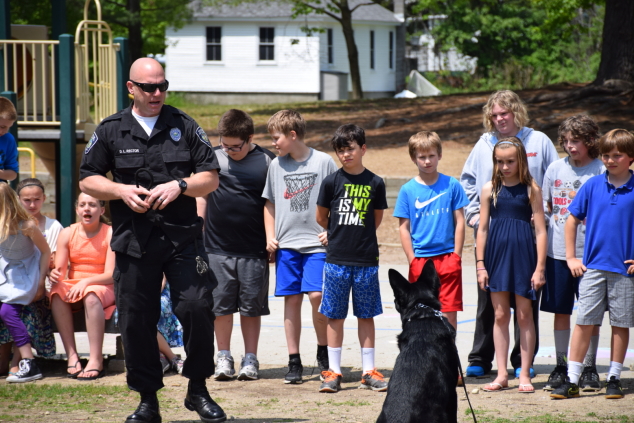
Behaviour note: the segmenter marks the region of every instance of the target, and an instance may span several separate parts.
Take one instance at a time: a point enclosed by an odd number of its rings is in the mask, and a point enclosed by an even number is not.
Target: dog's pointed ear
[[[431,287],[436,298],[438,297],[440,285],[440,281],[434,264],[431,259],[427,260],[424,266],[418,279],[417,283],[424,283]]]
[[[393,269],[389,269],[388,273],[390,285],[392,286],[393,291],[398,292],[409,292],[411,288],[411,285],[408,280],[401,275],[397,270]]]

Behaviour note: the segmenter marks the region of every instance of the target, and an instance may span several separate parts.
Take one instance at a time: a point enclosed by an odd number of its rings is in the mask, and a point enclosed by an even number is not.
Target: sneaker
[[[171,362],[171,366],[172,370],[179,374],[183,375],[182,374],[184,364],[184,360],[182,360],[180,355],[177,354],[172,360]]]
[[[606,399],[620,399],[624,396],[621,385],[620,380],[613,376],[607,381],[606,390]]]
[[[590,367],[585,367],[580,378],[580,382],[579,385],[581,390],[585,392],[595,392],[601,390],[602,386],[599,375],[597,371],[595,365]]]
[[[166,358],[164,354],[160,353],[160,361],[162,369],[163,374],[170,370],[171,366],[171,365],[170,361]]]
[[[259,363],[255,354],[249,353],[241,359],[241,366],[238,377],[238,380],[243,381],[250,380],[254,380],[258,379]]]
[[[563,383],[550,394],[550,397],[554,399],[558,399],[575,398],[580,396],[579,392],[579,388],[577,384],[570,382],[570,378],[566,376]]]
[[[330,371],[329,366],[329,361],[327,348],[322,349],[321,351],[318,347],[317,354],[317,359],[318,367],[320,371],[320,381],[324,381],[323,371],[324,372]]]
[[[383,379],[383,375],[375,369],[371,371],[363,374],[361,382],[359,389],[370,389],[374,391],[382,392],[387,391],[388,383]]]
[[[520,377],[521,369],[521,367],[519,367],[515,369],[515,377],[518,378]],[[531,367],[529,372],[530,378],[534,378],[535,376],[536,375],[534,370],[533,367]]]
[[[34,359],[22,359],[19,363],[19,370],[14,374],[7,377],[6,381],[10,383],[22,383],[37,380],[42,378],[43,376],[40,370],[36,364]]]
[[[322,371],[321,376],[324,382],[320,385],[319,392],[335,393],[342,389],[341,388],[342,375],[335,373],[332,370]]]
[[[284,383],[289,384],[301,384],[303,381],[302,377],[303,373],[303,367],[301,363],[301,359],[295,358],[290,360],[288,365],[289,369],[285,377]]]
[[[551,373],[543,389],[547,391],[551,391],[561,386],[564,382],[567,375],[567,366],[558,365]]]
[[[214,379],[220,381],[230,380],[235,377],[234,358],[230,355],[226,355],[222,352],[218,352],[216,358],[216,371],[214,375]]]
[[[484,376],[485,374],[484,368],[480,366],[476,365],[471,365],[471,364],[467,367],[466,372],[466,376],[469,377],[475,377]]]

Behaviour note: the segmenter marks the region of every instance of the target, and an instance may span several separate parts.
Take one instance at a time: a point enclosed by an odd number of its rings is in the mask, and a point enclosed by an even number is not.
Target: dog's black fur
[[[403,332],[397,336],[400,353],[396,360],[393,372],[389,381],[387,395],[377,423],[446,423],[457,422],[457,402],[456,383],[458,379],[458,358],[455,342],[455,331],[446,318],[436,316],[432,310],[440,310],[441,305],[438,299],[440,282],[433,263],[430,259],[425,265],[417,282],[412,284],[394,269],[389,269],[389,280],[395,295],[396,310],[401,314]],[[419,304],[427,306],[422,308]]]

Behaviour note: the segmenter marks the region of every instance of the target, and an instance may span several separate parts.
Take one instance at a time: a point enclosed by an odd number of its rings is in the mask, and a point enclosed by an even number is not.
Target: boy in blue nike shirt
[[[419,170],[419,175],[405,184],[400,190],[394,212],[394,216],[399,218],[399,227],[401,242],[409,264],[409,282],[416,282],[427,260],[432,260],[441,282],[439,297],[443,314],[456,329],[457,327],[457,312],[463,310],[462,297],[462,277],[461,258],[465,235],[465,221],[463,209],[469,202],[461,185],[455,178],[439,173],[437,169],[439,161],[442,157],[442,147],[440,137],[434,132],[422,131],[411,137],[408,144],[410,157]]]

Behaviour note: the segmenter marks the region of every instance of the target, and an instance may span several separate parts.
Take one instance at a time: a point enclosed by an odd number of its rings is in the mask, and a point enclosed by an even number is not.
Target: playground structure
[[[74,221],[74,204],[78,182],[78,167],[85,142],[89,140],[100,121],[106,117],[127,106],[128,100],[125,84],[128,78],[129,58],[126,38],[113,38],[109,25],[102,20],[100,0],[85,0],[83,20],[79,22],[74,35],[64,34],[66,28],[60,28],[60,19],[64,22],[65,0],[52,0],[53,22],[53,40],[47,39],[47,28],[43,26],[25,25],[10,25],[9,0],[0,1],[0,46],[0,94],[10,99],[16,105],[18,120],[11,130],[17,141],[30,141],[35,152],[42,160],[50,174],[55,177],[56,201],[56,217],[65,227]],[[89,19],[90,6],[94,3],[97,19]]]

